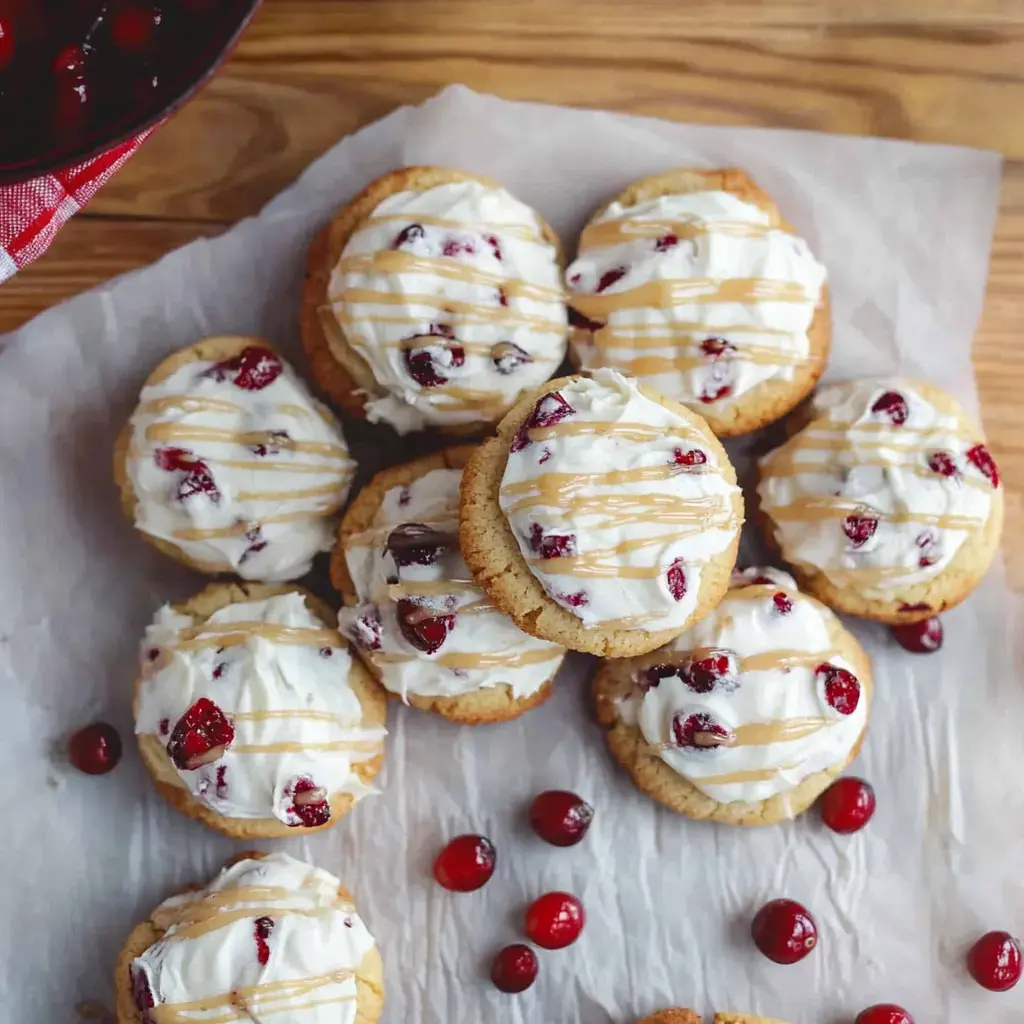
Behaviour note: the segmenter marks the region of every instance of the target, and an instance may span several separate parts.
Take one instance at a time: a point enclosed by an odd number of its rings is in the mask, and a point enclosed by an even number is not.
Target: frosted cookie
[[[142,643],[134,704],[136,730],[142,759],[162,795],[176,808],[229,836],[248,839],[289,836],[330,827],[367,793],[382,764],[387,700],[381,688],[349,653],[346,642],[334,628],[334,612],[307,592],[284,586],[212,584],[185,604],[160,608]]]
[[[809,393],[825,366],[831,333],[825,269],[781,216],[775,202],[742,171],[679,169],[639,180],[591,218],[580,239],[577,258],[567,271],[573,358],[582,369],[610,366],[700,413],[720,437],[750,432],[783,416]]]
[[[528,635],[494,607],[473,580],[458,546],[458,507],[462,470],[474,449],[465,445],[382,471],[358,495],[346,513],[332,559],[332,578],[348,606],[340,614],[341,631],[352,640],[374,674],[392,694],[421,709],[435,711],[454,721],[473,724],[511,719],[546,699],[566,649]]]
[[[643,792],[688,817],[742,825],[773,824],[803,812],[857,754],[867,725],[872,686],[869,660],[855,639],[826,606],[799,592],[791,580],[786,588],[771,582],[733,587],[715,610],[663,648],[641,658],[607,661],[593,682],[598,716],[613,754]]]
[[[314,400],[294,371],[261,340],[244,337],[209,338],[164,360],[148,377],[137,407],[114,447],[114,477],[120,488],[123,509],[144,537],[166,554],[205,573],[232,573],[250,580],[274,581],[295,579],[309,571],[313,557],[333,544],[338,512],[346,500],[355,468],[337,421],[325,407]]]
[[[926,619],[964,599],[982,579],[1000,543],[1004,495],[998,472],[980,431],[952,398],[929,384],[902,380],[845,382],[822,389],[812,401],[806,427],[760,462],[760,514],[767,533],[796,572],[802,587],[839,611],[895,624]]]
[[[378,178],[344,208],[314,241],[308,255],[301,318],[302,337],[315,377],[325,392],[351,415],[387,423],[402,433],[434,427],[461,434],[474,433],[498,420],[520,395],[550,378],[564,358],[567,345],[567,323],[559,240],[539,215],[494,182],[461,172],[437,167],[405,167]]]
[[[640,1024],[701,1024],[702,1017],[693,1010],[682,1008],[670,1008],[655,1012],[637,1023]],[[715,1013],[712,1024],[787,1024],[783,1021],[759,1016],[734,1013]]]
[[[520,401],[498,427],[498,434],[476,450],[465,471],[461,495],[460,540],[465,560],[490,599],[526,633],[577,650],[612,657],[641,654],[664,644],[715,606],[727,588],[743,519],[742,500],[727,453],[700,417],[611,370],[597,370],[593,377],[562,378]]]
[[[351,895],[333,875],[281,853],[247,853],[233,859],[206,888],[194,887],[163,902],[131,932],[118,959],[115,978],[117,1024],[177,1024],[271,1019],[277,1024],[377,1024],[384,1004],[383,967],[379,950],[353,904]]]

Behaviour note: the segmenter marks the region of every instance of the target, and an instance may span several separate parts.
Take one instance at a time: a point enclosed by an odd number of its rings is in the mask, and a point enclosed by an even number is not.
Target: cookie
[[[294,580],[309,571],[314,556],[332,545],[339,511],[347,497],[355,468],[338,423],[326,407],[315,401],[293,370],[261,339],[223,336],[206,339],[165,359],[148,377],[136,409],[116,441],[113,474],[120,489],[123,511],[146,539],[171,557],[205,573],[232,573],[252,581]]]
[[[380,472],[357,496],[344,516],[331,563],[332,580],[347,603],[340,616],[341,628],[370,669],[392,695],[412,705],[464,724],[481,724],[512,719],[546,700],[565,654],[564,647],[529,636],[497,610],[474,583],[458,547],[458,504],[462,471],[474,448],[462,445]]]
[[[594,215],[581,236],[577,258],[567,270],[573,360],[586,371],[602,366],[611,367],[701,414],[720,437],[734,436],[756,430],[782,417],[809,393],[826,365],[831,333],[826,271],[804,242],[782,218],[775,202],[742,171],[734,169],[706,171],[687,167],[638,180]]]
[[[350,415],[389,424],[401,434],[434,427],[455,434],[475,433],[497,421],[524,391],[530,391],[556,372],[567,348],[567,317],[562,280],[563,262],[558,238],[538,214],[491,180],[440,167],[404,167],[378,178],[338,213],[313,242],[308,254],[300,322],[303,342],[314,376],[324,391]]]
[[[777,571],[764,583],[748,584],[742,578],[712,613],[663,648],[639,658],[607,661],[592,684],[599,720],[612,753],[642,791],[687,817],[741,825],[774,824],[803,812],[857,755],[868,721],[872,690],[871,668],[867,655],[830,609],[790,585],[779,587]]]
[[[682,1008],[670,1008],[655,1012],[637,1023],[640,1024],[701,1024],[701,1017],[694,1011]],[[734,1013],[715,1013],[712,1024],[787,1024],[784,1021],[757,1016]]]
[[[700,417],[611,370],[600,369],[592,376],[557,379],[519,402],[498,427],[497,435],[475,451],[463,475],[460,513],[460,540],[464,559],[490,599],[526,633],[577,650],[609,657],[636,656],[661,646],[716,606],[727,588],[743,519],[742,500],[727,453]]]
[[[192,887],[166,900],[131,932],[118,958],[115,976],[117,1024],[143,1024],[144,1020],[182,1020],[201,998],[204,1012],[220,1013],[216,1020],[236,1019],[238,1005],[258,1004],[263,1013],[306,1019],[303,1007],[332,1005],[333,1024],[376,1024],[382,1014],[384,999],[383,963],[375,941],[356,912],[350,894],[333,875],[281,853],[265,854],[252,852],[233,858],[207,888]]]
[[[930,384],[904,380],[863,380],[833,385],[819,390],[803,417],[806,422],[786,443],[760,460],[759,516],[767,536],[793,568],[803,588],[839,611],[892,624],[921,621],[959,603],[971,593],[988,569],[999,546],[1003,516],[1003,492],[997,468],[980,431],[954,399]]]
[[[140,649],[140,675],[136,683],[134,709],[140,753],[161,794],[180,811],[229,836],[244,839],[294,836],[331,827],[364,796],[382,765],[386,714],[385,693],[361,664],[350,656],[346,642],[334,628],[335,614],[314,596],[298,588],[279,585],[214,583],[184,604],[160,608]]]

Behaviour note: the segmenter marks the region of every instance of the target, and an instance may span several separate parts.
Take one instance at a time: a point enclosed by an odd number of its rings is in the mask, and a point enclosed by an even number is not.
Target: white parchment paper
[[[492,175],[544,214],[570,246],[589,211],[638,175],[686,164],[745,167],[768,190],[830,269],[835,333],[829,378],[896,371],[928,377],[976,408],[969,349],[981,305],[1000,174],[998,155],[961,149],[783,131],[682,126],[649,120],[505,102],[455,87],[414,110],[404,108],[337,145],[254,219],[51,310],[7,339],[0,354],[0,779],[5,825],[0,843],[0,1021],[18,1024],[73,1024],[79,1000],[111,1007],[111,967],[126,933],[175,887],[210,876],[238,846],[167,808],[145,775],[131,741],[130,697],[138,638],[159,603],[187,596],[206,582],[147,547],[122,518],[110,474],[110,447],[149,369],[164,356],[208,333],[262,333],[297,359],[296,314],[304,247],[317,227],[372,177],[402,163],[441,163]],[[752,831],[688,822],[639,795],[610,758],[589,711],[589,660],[571,657],[552,701],[514,724],[461,729],[409,709],[393,707],[382,791],[326,835],[285,845],[342,876],[380,943],[387,967],[386,1023],[628,1024],[662,1005],[757,1012],[800,1024],[849,1024],[859,1008],[882,999],[907,1005],[919,1023],[1009,1024],[1024,1019],[1024,991],[989,996],[970,982],[962,965],[964,949],[980,930],[1024,928],[1024,688],[1019,677],[1021,609],[995,570],[972,600],[946,616],[947,647],[935,657],[913,657],[894,646],[881,626],[855,625],[876,661],[877,694],[869,734],[855,771],[875,783],[880,807],[870,828],[856,837],[833,837],[810,815],[786,826]],[[542,955],[539,982],[520,998],[500,996],[486,981],[486,966],[497,947],[520,937],[523,905],[550,887],[573,890],[587,907],[587,928],[574,948]],[[818,918],[821,946],[799,966],[779,967],[759,957],[748,939],[749,919],[761,902],[781,894],[802,900]],[[596,805],[596,821],[585,843],[569,851],[546,847],[523,826],[523,810],[532,794],[549,787],[575,788]],[[499,871],[485,890],[456,897],[433,884],[429,864],[446,838],[464,831],[486,832],[499,847]],[[60,764],[53,751],[68,732],[97,717],[112,720],[128,741],[124,762],[110,777],[87,778]],[[365,474],[439,438],[399,445],[386,429],[350,429]],[[763,437],[732,446],[742,470]]]

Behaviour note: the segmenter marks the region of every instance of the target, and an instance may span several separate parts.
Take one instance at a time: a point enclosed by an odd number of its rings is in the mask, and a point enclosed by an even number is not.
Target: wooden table
[[[1007,160],[985,315],[975,343],[975,358],[987,429],[1009,490],[1008,555],[1011,580],[1024,588],[1024,544],[1015,542],[1024,519],[1024,432],[1015,429],[1024,408],[1024,0],[475,0],[268,0],[221,75],[159,132],[61,235],[43,258],[0,289],[0,333],[8,330],[57,301],[253,213],[337,139],[403,103],[417,103],[454,80],[511,98],[615,109],[693,122],[784,126],[962,144],[1001,150]]]

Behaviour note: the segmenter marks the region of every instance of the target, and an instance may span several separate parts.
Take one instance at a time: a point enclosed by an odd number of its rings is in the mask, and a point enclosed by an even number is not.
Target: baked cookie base
[[[637,1023],[640,1024],[701,1024],[702,1018],[693,1010],[682,1008],[669,1008],[655,1012]],[[784,1021],[757,1016],[726,1012],[728,1013],[715,1013],[712,1024],[788,1024]]]

